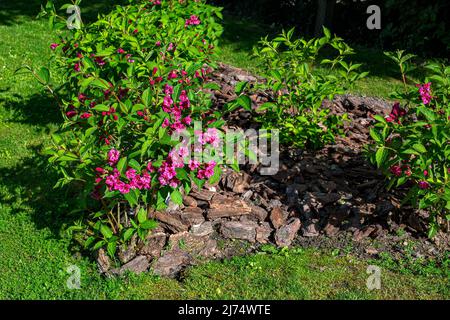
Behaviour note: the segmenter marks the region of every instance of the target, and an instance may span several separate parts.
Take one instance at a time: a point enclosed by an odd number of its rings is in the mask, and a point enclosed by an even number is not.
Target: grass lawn
[[[159,278],[149,274],[108,279],[102,277],[97,273],[95,263],[82,255],[72,245],[64,229],[75,220],[70,214],[72,200],[70,192],[58,192],[52,189],[56,177],[41,153],[43,147],[49,142],[49,134],[56,129],[61,119],[53,101],[28,74],[14,75],[14,71],[24,64],[39,66],[45,64],[50,52],[49,45],[53,37],[45,22],[33,19],[39,8],[39,1],[5,2],[0,3],[0,299],[181,299],[185,298],[236,299],[356,299],[401,298],[440,299],[449,297],[448,278],[438,276],[415,276],[382,269],[382,290],[367,291],[366,284],[368,262],[356,260],[350,256],[333,257],[332,253],[298,249],[274,254],[262,253],[221,262],[212,262],[189,269],[182,281]],[[225,36],[222,55],[223,60],[243,67],[254,68],[251,60],[247,57],[248,47]],[[70,290],[65,286],[70,274],[66,272],[69,265],[77,265],[81,271],[81,290]],[[101,1],[93,1],[89,3],[91,13],[100,8]],[[379,86],[387,90],[383,85],[386,81],[381,77]],[[378,86],[368,82],[367,87],[371,89]]]

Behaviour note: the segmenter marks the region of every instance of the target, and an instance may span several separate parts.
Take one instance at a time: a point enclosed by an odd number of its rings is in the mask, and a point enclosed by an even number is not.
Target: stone
[[[309,223],[302,226],[302,235],[305,237],[315,237],[319,235],[319,228],[318,223],[317,221],[313,221]]]
[[[275,241],[278,246],[283,247],[290,246],[296,235],[301,226],[301,221],[297,218],[292,218],[287,222],[289,223],[285,225],[276,230],[275,235]]]
[[[207,216],[208,220],[213,220],[217,218],[238,216],[245,215],[251,213],[251,207],[244,201],[240,199],[229,198],[221,195],[216,195],[212,200],[210,204],[210,208],[208,209]]]
[[[118,251],[118,257],[122,264],[124,264],[128,262],[133,259],[136,255],[136,250],[137,236],[135,235],[134,234],[130,241],[130,243],[119,246]]]
[[[277,229],[286,223],[286,222],[282,209],[278,206],[273,208],[270,214],[270,220],[274,228]]]
[[[203,211],[201,208],[195,207],[186,207],[180,214],[182,221],[186,224],[190,226],[198,224],[201,224],[205,219],[203,215]]]
[[[193,225],[190,230],[191,233],[198,236],[206,236],[212,234],[214,231],[211,221],[205,221],[202,223],[197,225]]]
[[[199,254],[204,248],[207,242],[208,238],[207,236],[201,236],[197,235],[187,232],[179,232],[181,233],[174,234],[169,237],[169,244],[170,250],[181,250],[187,252],[191,254]]]
[[[139,251],[140,255],[145,255],[153,257],[159,257],[161,252],[166,244],[167,236],[162,230],[160,227],[159,230],[154,229],[156,230],[150,231],[150,235],[147,235],[146,240],[143,245]]]
[[[370,236],[375,230],[376,232],[376,227],[372,225],[371,225],[364,227],[361,229],[356,230],[353,235],[353,239],[358,242]]]
[[[190,264],[192,259],[190,255],[184,251],[178,250],[172,250],[167,252],[153,263],[151,267],[153,273],[157,275],[170,277],[174,277],[186,266]]]
[[[121,267],[119,270],[115,269],[112,273],[115,273],[120,275],[128,271],[135,273],[141,273],[147,271],[150,265],[148,258],[146,256],[140,255],[135,258]]]
[[[109,270],[111,266],[111,262],[110,259],[103,248],[100,248],[97,252],[97,264],[101,273],[105,273]]]
[[[221,233],[225,238],[236,239],[246,240],[250,242],[256,242],[256,228],[259,226],[255,222],[251,221],[223,221],[220,228]]]
[[[262,224],[256,227],[256,241],[263,244],[268,243],[273,230],[268,222],[263,222]]]
[[[175,233],[188,230],[188,225],[187,225],[182,222],[180,217],[178,213],[172,214],[164,212],[158,211],[156,211],[151,214],[151,218],[153,218],[161,222],[168,229],[174,233]]]

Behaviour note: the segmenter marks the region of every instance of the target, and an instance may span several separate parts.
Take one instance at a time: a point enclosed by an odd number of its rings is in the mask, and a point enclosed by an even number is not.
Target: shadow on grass
[[[78,218],[75,214],[71,214],[76,202],[77,191],[73,188],[54,189],[53,187],[60,176],[48,162],[48,158],[42,154],[42,145],[31,148],[33,156],[19,162],[13,167],[0,168],[0,185],[3,189],[0,193],[0,202],[11,209],[11,214],[19,214],[25,212],[29,212],[33,222],[38,229],[48,228],[57,240],[63,237],[62,232],[65,226],[71,226]]]
[[[2,97],[0,94],[0,105],[9,113],[8,120],[10,122],[31,124],[32,125],[45,125],[53,123],[62,123],[63,119],[58,106],[56,102],[52,96],[40,93],[36,93],[24,99],[22,95],[16,94],[9,94]]]
[[[30,18],[36,17],[39,13],[41,9],[41,5],[45,6],[47,0],[13,0],[15,1],[2,0],[0,3],[0,25],[10,25],[22,23]],[[129,3],[125,0],[85,0],[80,5],[82,21],[91,21],[95,19],[99,13],[107,13],[115,5],[121,5]],[[58,10],[64,3],[70,3],[70,0],[55,0],[55,8]],[[59,15],[65,15],[64,11],[58,11]]]

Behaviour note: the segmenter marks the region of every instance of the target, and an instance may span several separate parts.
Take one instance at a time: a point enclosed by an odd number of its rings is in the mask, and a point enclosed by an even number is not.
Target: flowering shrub
[[[437,63],[428,64],[426,67],[430,74],[423,82],[410,89],[406,85],[408,70],[412,70],[408,61],[414,56],[403,54],[403,50],[396,53],[386,53],[399,64],[403,80],[405,84],[405,91],[395,93],[393,97],[407,102],[405,104],[395,103],[390,114],[385,117],[378,115],[374,117],[378,121],[370,133],[376,144],[369,147],[369,155],[372,162],[377,164],[385,173],[390,181],[389,188],[405,186],[409,191],[405,199],[421,209],[428,208],[431,214],[430,221],[429,236],[433,237],[438,228],[440,218],[450,220],[450,97],[450,67]]]
[[[57,183],[58,187],[75,181],[82,186],[80,211],[86,213],[74,230],[79,231],[86,246],[95,250],[105,246],[112,257],[118,245],[126,242],[136,233],[142,240],[157,222],[147,219],[150,208],[165,209],[170,198],[176,204],[182,204],[182,193],[190,192],[193,182],[200,187],[209,179],[212,183],[220,177],[220,168],[212,159],[188,159],[192,151],[188,140],[181,144],[173,137],[185,131],[194,135],[194,121],[202,121],[207,130],[195,128],[196,148],[216,148],[222,120],[210,111],[211,99],[200,90],[213,66],[211,60],[217,39],[222,29],[215,19],[221,17],[220,9],[210,6],[199,0],[169,1],[138,1],[128,6],[118,6],[107,15],[78,30],[64,31],[58,41],[50,45],[54,53],[54,61],[64,73],[64,85],[58,94],[64,121],[59,133],[52,135],[54,146],[47,151],[51,162],[60,170],[62,177]],[[50,2],[46,7],[52,24],[57,28],[66,28]],[[47,86],[49,80],[48,72],[41,68],[37,78]]]
[[[342,132],[340,127],[343,119],[329,113],[329,110],[321,107],[323,100],[340,93],[344,93],[347,87],[360,78],[364,77],[367,73],[358,73],[359,64],[346,63],[345,58],[354,52],[340,37],[332,36],[328,30],[324,28],[325,35],[321,38],[308,40],[302,39],[293,40],[294,28],[270,41],[265,38],[260,41],[260,46],[254,49],[254,53],[262,62],[267,72],[265,76],[269,81],[265,84],[260,84],[256,89],[269,90],[273,93],[273,100],[262,105],[256,118],[265,129],[280,129],[280,142],[297,147],[319,148],[327,143],[334,142],[335,135]],[[333,49],[337,52],[333,60],[325,59],[318,63],[320,52],[327,47]],[[335,72],[323,72],[317,67],[321,65],[330,65]],[[243,106],[247,105],[244,98],[240,98]]]

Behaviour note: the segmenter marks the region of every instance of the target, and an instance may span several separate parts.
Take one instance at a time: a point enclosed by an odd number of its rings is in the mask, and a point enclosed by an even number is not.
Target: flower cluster
[[[123,194],[129,193],[131,189],[137,189],[141,190],[146,189],[150,189],[151,185],[151,177],[149,173],[144,169],[141,175],[137,174],[136,170],[131,168],[128,169],[125,174],[129,182],[125,182],[121,180],[121,175],[118,169],[114,168],[112,174],[108,175],[105,179],[105,183],[110,191],[118,191]]]
[[[386,121],[389,122],[395,122],[399,124],[400,124],[400,119],[398,118],[405,116],[406,114],[406,110],[400,107],[400,105],[397,101],[397,103],[395,103],[390,114],[386,117]]]
[[[421,98],[424,105],[426,105],[430,103],[432,98],[431,91],[431,82],[427,82],[429,83],[422,84],[418,84],[416,85],[419,89],[419,93]]]
[[[201,22],[197,16],[195,15],[191,15],[190,18],[185,21],[185,26],[194,25],[199,25]]]
[[[180,94],[178,103],[174,103],[171,95],[173,94],[173,87],[167,84],[166,84],[164,88],[164,92],[165,94],[162,105],[162,110],[167,113],[171,116],[171,121],[169,118],[165,118],[162,125],[163,128],[168,127],[177,132],[179,132],[185,129],[187,125],[191,125],[192,120],[189,114],[183,117],[183,110],[189,110],[191,105],[190,101],[185,90],[182,90]]]

